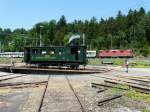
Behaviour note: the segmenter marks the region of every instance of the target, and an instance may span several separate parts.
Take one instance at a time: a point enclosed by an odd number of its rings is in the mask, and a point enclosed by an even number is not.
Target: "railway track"
[[[38,108],[36,112],[42,112],[59,111],[66,112],[73,111],[82,112],[86,112],[84,108],[83,103],[77,94],[71,83],[71,82],[67,76],[64,75],[59,77],[55,76],[51,76],[49,83],[47,83],[44,89],[42,97],[38,106]],[[59,109],[58,107],[59,105]]]
[[[0,79],[0,89],[10,89],[8,88],[13,89],[18,89],[22,88],[21,89],[25,88],[29,88],[29,89],[41,87],[43,88],[42,95],[39,102],[38,103],[36,109],[35,107],[36,111],[37,112],[41,112],[41,108],[43,104],[43,102],[47,88],[49,79],[50,79],[50,74],[47,78],[47,80],[43,80],[34,82],[35,81],[26,82],[22,81],[18,82],[9,82],[9,79],[13,79],[25,76],[27,76],[26,74],[22,75],[11,74],[10,77],[8,74],[7,76]],[[2,82],[5,81],[8,80],[7,82]]]
[[[37,86],[42,85],[46,83],[46,81],[41,81],[39,82],[26,82],[28,83],[23,82],[9,83],[2,83],[0,84],[0,88],[15,88],[13,89],[20,88],[33,87],[39,87]]]
[[[21,75],[15,74],[9,74],[11,75],[3,76],[4,77],[0,79],[0,82],[8,80],[17,78],[27,76],[28,74]],[[9,76],[11,77],[6,77]]]
[[[102,76],[104,75],[100,76],[94,75],[89,75],[95,77],[103,78],[105,83],[103,84],[90,83],[93,85],[91,86],[97,86],[101,87],[100,86],[112,88],[116,87],[116,85],[124,85],[124,84],[134,89],[139,92],[146,93],[150,93],[150,82],[148,83],[149,82],[144,83],[143,80],[138,79],[140,80],[132,80],[128,78],[124,77],[125,78],[118,77],[120,78],[116,77],[112,76],[114,77],[111,76]],[[119,88],[117,89],[121,89],[123,88]]]
[[[150,92],[150,81],[148,79],[144,78],[139,79],[141,78],[140,77],[136,78],[128,77],[120,77],[105,75],[107,76],[103,75],[101,76],[89,74],[90,76],[94,77],[98,77],[104,79],[104,83],[91,83],[91,86],[99,89],[97,93],[100,93],[105,91],[109,89],[110,88],[114,88],[121,89],[124,94],[116,95],[111,95],[113,96],[106,97],[101,100],[99,100],[97,105],[99,106],[103,106],[103,105],[113,101],[114,100],[121,98],[125,93],[131,89],[131,88],[138,92],[146,94],[149,94]],[[123,86],[125,85],[129,87],[127,87]]]
[[[136,84],[141,86],[145,86],[149,87],[150,85],[150,81],[148,82],[149,81],[146,82],[140,79],[134,80],[135,79],[131,79],[127,77],[116,77],[104,76],[90,75],[92,76],[102,78],[108,80],[122,81],[122,82]]]
[[[36,112],[41,112],[41,110],[45,96],[47,89],[50,78],[50,76],[49,74],[47,81],[46,81],[44,90],[42,94],[42,96],[40,100],[40,103],[39,104]]]
[[[79,97],[75,91],[71,83],[70,82],[69,78],[66,76],[65,77],[69,86],[77,100],[81,107],[81,111],[83,112],[87,112],[86,111],[84,107],[81,102],[80,98]]]
[[[11,74],[0,75],[0,77],[4,77],[8,76],[13,75],[13,73],[9,73]]]

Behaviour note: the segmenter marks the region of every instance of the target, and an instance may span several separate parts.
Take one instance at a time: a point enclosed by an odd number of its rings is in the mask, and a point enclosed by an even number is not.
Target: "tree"
[[[61,31],[65,29],[63,28],[65,28],[67,24],[66,19],[64,15],[63,14],[57,24],[57,30]]]
[[[119,10],[116,16],[117,17],[109,17],[106,19],[100,18],[100,20],[97,19],[99,18],[93,17],[89,20],[74,20],[73,22],[67,23],[67,21],[64,15],[62,15],[58,21],[54,20],[40,22],[34,25],[32,29],[26,30],[23,28],[18,28],[13,31],[12,31],[8,28],[9,29],[4,29],[0,28],[0,40],[2,44],[2,47],[3,51],[22,51],[25,44],[26,42],[26,45],[38,46],[40,42],[40,33],[42,36],[42,42],[44,46],[59,45],[66,45],[70,36],[73,34],[77,34],[81,35],[84,33],[86,36],[85,41],[88,49],[100,50],[101,49],[132,49],[138,53],[144,55],[150,54],[150,52],[145,50],[149,49],[150,43],[150,12],[146,12],[142,6],[139,10],[134,10],[130,9],[127,15],[125,15],[120,11]]]

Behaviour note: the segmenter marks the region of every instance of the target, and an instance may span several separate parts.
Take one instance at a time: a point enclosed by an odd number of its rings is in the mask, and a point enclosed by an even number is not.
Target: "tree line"
[[[59,21],[53,20],[42,22],[40,22],[34,25],[31,29],[27,30],[23,28],[19,28],[12,31],[11,29],[4,29],[0,28],[0,50],[3,51],[23,51],[25,45],[26,46],[39,46],[40,40],[40,34],[42,38],[41,40],[44,47],[45,46],[62,46],[67,44],[69,37],[73,34],[81,34],[79,35],[85,34],[86,40],[87,49],[93,50],[108,49],[132,49],[136,54],[137,55],[142,55],[146,56],[150,54],[150,12],[146,12],[144,8],[142,7],[138,10],[134,10],[130,9],[127,15],[123,14],[120,10],[118,13],[115,17],[110,17],[106,19],[101,18],[99,21],[97,18],[93,17],[89,20],[75,20],[72,22],[67,22],[67,21],[64,15],[60,17]]]

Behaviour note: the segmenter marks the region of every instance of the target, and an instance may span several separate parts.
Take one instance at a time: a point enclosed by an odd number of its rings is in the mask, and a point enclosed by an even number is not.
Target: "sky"
[[[120,10],[121,10],[123,14],[127,14],[130,8],[133,9],[140,9],[138,8],[143,7],[147,10],[145,11],[150,11],[150,0],[0,0],[0,27],[3,28],[10,28],[13,30],[17,28],[22,28],[29,29],[33,27],[36,23],[45,21],[49,21],[53,19],[59,20],[59,18],[63,15],[65,15],[67,22],[72,22],[76,19],[77,20],[84,20],[89,19],[94,16],[99,20],[102,16],[102,18],[107,18],[111,16],[115,17],[119,9]]]

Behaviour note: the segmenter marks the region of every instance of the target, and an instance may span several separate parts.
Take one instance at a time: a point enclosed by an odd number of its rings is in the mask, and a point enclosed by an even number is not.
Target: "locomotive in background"
[[[93,50],[86,50],[86,57],[89,58],[131,58],[133,57],[133,53],[132,50],[101,50],[97,51]],[[0,54],[0,58],[6,57],[7,58],[13,57],[16,58],[23,58],[24,56],[24,52],[1,52]]]
[[[87,55],[86,53],[87,58],[133,58],[133,51],[129,49],[127,50],[105,50],[93,51],[95,50],[91,51],[87,50]]]
[[[84,66],[87,64],[86,53],[86,47],[83,43],[83,45],[78,45],[78,43],[76,41],[81,37],[78,35],[74,36],[72,36],[69,41],[69,43],[65,46],[52,46],[32,47],[25,47],[24,50],[24,62],[28,64],[36,64],[40,66],[60,66],[58,67],[64,66],[72,68],[77,68],[81,65],[85,65]]]

